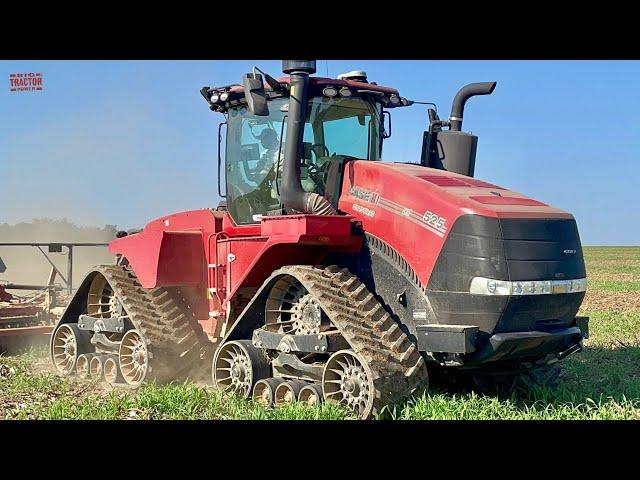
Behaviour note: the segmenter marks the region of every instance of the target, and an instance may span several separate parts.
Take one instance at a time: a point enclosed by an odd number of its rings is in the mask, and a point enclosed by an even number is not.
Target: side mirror
[[[387,110],[383,111],[383,123],[382,138],[386,139],[391,137],[392,130],[391,129],[391,113]],[[385,119],[387,120],[385,123]]]
[[[429,108],[428,111],[428,116],[430,125],[434,124],[435,122],[440,120],[438,115],[435,109],[433,108]]]
[[[222,155],[221,150],[222,138],[222,130],[223,126],[227,126],[227,121],[220,123],[218,127],[218,137],[217,160],[217,169],[218,193],[221,199],[226,197],[226,188],[223,195],[222,188],[221,172],[222,170]],[[226,180],[226,173],[225,175],[225,182]]]
[[[263,82],[262,75],[255,73],[248,73],[243,76],[243,85],[248,108],[253,115],[260,116],[265,116],[269,115],[267,100]]]

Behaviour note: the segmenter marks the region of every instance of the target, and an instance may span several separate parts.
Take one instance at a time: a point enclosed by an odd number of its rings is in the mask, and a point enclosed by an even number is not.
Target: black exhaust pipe
[[[430,115],[430,129],[424,134],[421,164],[434,168],[445,170],[471,177],[474,175],[478,136],[461,131],[464,110],[467,100],[473,96],[491,94],[495,88],[497,82],[480,82],[466,85],[459,90],[453,101],[449,122],[441,122],[436,115]],[[442,130],[442,126],[449,124],[449,131]]]
[[[466,101],[473,96],[480,95],[487,95],[492,93],[496,86],[496,82],[480,82],[469,84],[461,88],[456,95],[453,101],[449,121],[450,119],[450,131],[461,131],[464,109]]]
[[[306,192],[302,188],[300,176],[300,163],[302,155],[304,129],[307,113],[309,86],[309,76],[316,72],[316,60],[283,60],[283,72],[290,75],[290,92],[287,125],[287,132],[284,153],[281,195],[281,201],[284,206],[286,213],[293,213],[298,212],[321,215],[329,215],[337,213],[332,204],[319,194]]]

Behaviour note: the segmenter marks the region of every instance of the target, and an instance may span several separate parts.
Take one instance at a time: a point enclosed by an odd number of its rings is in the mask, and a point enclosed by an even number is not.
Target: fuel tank
[[[488,334],[561,328],[572,325],[585,294],[586,276],[580,240],[575,220],[572,215],[559,209],[496,185],[454,173],[411,164],[398,164],[375,161],[350,161],[345,167],[338,209],[360,219],[365,232],[390,252],[388,262],[393,263],[395,258],[402,259],[402,267],[427,301],[428,315],[408,320],[410,329],[419,323],[435,323],[451,325],[473,325]]]

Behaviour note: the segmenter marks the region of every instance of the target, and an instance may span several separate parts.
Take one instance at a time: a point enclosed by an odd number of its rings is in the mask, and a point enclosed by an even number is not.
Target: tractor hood
[[[339,208],[361,220],[364,231],[378,239],[373,241],[378,244],[391,263],[397,263],[427,296],[437,323],[448,325],[475,325],[484,333],[536,330],[542,328],[569,328],[585,295],[582,287],[586,273],[576,221],[569,213],[496,185],[446,171],[413,165],[365,161],[352,161],[346,165]],[[550,288],[551,283],[572,287],[566,293],[539,295],[515,295],[527,288]],[[472,285],[488,285],[490,280],[515,286],[510,294],[489,295]]]
[[[478,248],[477,257],[486,259],[490,256],[485,250],[487,240],[502,245],[504,241],[513,240],[518,242],[519,255],[532,255],[543,262],[529,262],[529,265],[545,265],[546,274],[568,275],[575,272],[562,272],[563,266],[557,256],[582,258],[574,217],[562,210],[496,185],[473,178],[441,170],[415,165],[357,160],[346,164],[338,209],[362,220],[365,231],[385,241],[407,260],[423,285],[427,286],[438,257],[456,224],[466,232],[454,234],[461,249],[468,251]],[[582,261],[574,269],[584,269]]]
[[[573,218],[569,213],[503,187],[470,177],[442,170],[424,167],[419,165],[381,162],[372,163],[366,166],[374,167],[362,172],[368,180],[377,183],[375,177],[384,176],[385,182],[380,184],[380,194],[385,198],[387,191],[395,190],[392,196],[399,205],[410,208],[414,208],[419,212],[429,206],[449,210],[453,207],[463,214],[475,214],[492,217],[518,217]],[[402,184],[402,189],[394,188]],[[428,198],[428,205],[424,202]]]

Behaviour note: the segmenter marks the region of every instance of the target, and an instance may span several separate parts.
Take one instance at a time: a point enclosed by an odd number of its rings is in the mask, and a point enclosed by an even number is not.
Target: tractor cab
[[[290,76],[276,80],[266,74],[267,80],[264,85],[260,74],[246,74],[259,82],[258,88],[237,85],[211,89],[205,86],[201,91],[213,110],[224,114],[226,118],[221,127],[226,126],[226,146],[224,155],[227,209],[237,225],[258,223],[263,215],[281,215],[287,211],[282,197],[283,171],[288,130],[287,125],[290,116],[291,89]],[[385,107],[403,106],[397,90],[368,83],[364,71],[341,75],[339,79],[309,78],[305,103],[304,122],[299,122],[302,140],[295,158],[301,188],[303,192],[327,199],[336,209],[340,185],[342,166],[347,159],[380,160],[383,140],[389,136],[390,120],[385,123]],[[219,143],[219,170],[222,164],[221,154],[222,132],[220,128]]]

